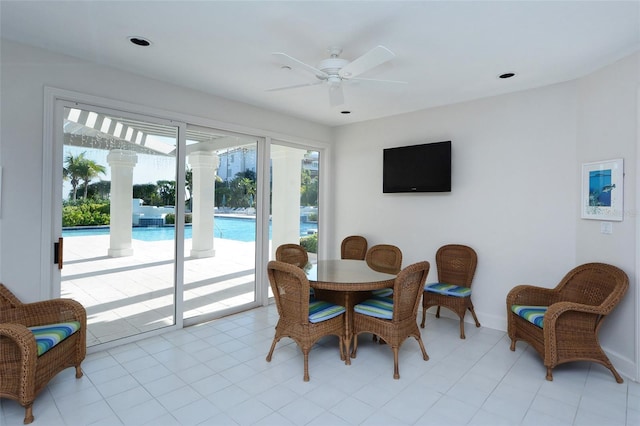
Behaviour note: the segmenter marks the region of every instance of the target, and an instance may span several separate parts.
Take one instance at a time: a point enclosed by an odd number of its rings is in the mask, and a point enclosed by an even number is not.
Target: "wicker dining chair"
[[[277,247],[275,255],[277,260],[297,266],[303,269],[308,262],[308,254],[305,248],[298,244],[283,244]]]
[[[279,261],[269,261],[267,268],[270,284],[274,295],[279,316],[272,345],[266,359],[270,363],[277,343],[284,337],[288,337],[295,341],[302,351],[304,358],[304,381],[309,381],[309,374],[308,361],[309,353],[316,341],[325,336],[334,335],[338,337],[340,358],[346,363],[345,337],[346,333],[345,324],[345,307],[327,302],[318,300],[310,301],[308,296],[310,287],[309,282],[303,270],[293,265]]]
[[[358,335],[362,333],[371,333],[380,337],[392,349],[394,357],[394,379],[399,379],[398,354],[400,345],[409,337],[414,337],[418,342],[425,361],[429,359],[421,338],[421,334],[416,321],[417,312],[420,301],[420,295],[431,265],[425,260],[406,267],[398,274],[394,282],[394,291],[393,298],[384,298],[374,297],[354,306],[353,323],[353,330],[354,342],[351,357],[356,358],[358,343]]]
[[[553,381],[552,369],[560,364],[575,361],[589,361],[598,363],[609,369],[619,384],[624,382],[600,346],[598,337],[598,333],[604,319],[619,303],[629,287],[629,279],[625,272],[614,266],[601,263],[587,263],[572,269],[555,288],[545,288],[528,285],[520,285],[513,288],[507,295],[508,334],[511,341],[510,350],[515,351],[516,341],[523,340],[530,344],[540,355],[547,370],[546,380]]]
[[[421,328],[425,327],[426,312],[430,307],[437,306],[436,318],[440,318],[440,308],[445,307],[457,314],[460,320],[460,338],[465,340],[464,320],[467,310],[472,314],[476,327],[480,327],[471,298],[471,287],[477,264],[477,254],[471,247],[457,244],[449,244],[439,248],[436,254],[436,263],[439,282],[427,284],[424,289],[422,304],[422,315]]]
[[[392,274],[396,274],[400,272],[402,263],[402,251],[396,246],[388,244],[379,244],[373,246],[367,251],[365,259],[368,266],[375,271]],[[393,289],[381,289],[372,291],[374,296],[383,297],[392,297],[393,293]]]
[[[25,408],[24,424],[33,423],[33,404],[36,397],[46,386],[51,379],[61,371],[69,367],[75,367],[77,379],[83,376],[81,364],[86,354],[86,311],[80,303],[70,299],[55,299],[31,303],[23,303],[4,285],[0,284],[0,398],[8,398],[16,401]]]
[[[366,255],[368,246],[368,243],[365,237],[357,235],[352,235],[344,238],[341,244],[341,259],[365,260]]]

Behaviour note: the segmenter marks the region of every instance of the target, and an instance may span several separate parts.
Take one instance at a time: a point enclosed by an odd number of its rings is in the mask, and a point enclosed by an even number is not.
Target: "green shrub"
[[[170,213],[165,216],[165,224],[175,224],[175,214],[171,213]],[[191,213],[187,213],[186,215],[185,213],[185,219],[184,223],[192,223],[192,215]]]
[[[310,236],[302,237],[300,240],[300,245],[304,247],[308,253],[317,253],[318,236],[317,233]]]
[[[85,226],[90,226],[109,225],[110,221],[110,205],[109,201],[80,200],[82,201],[70,202],[64,203],[62,215],[62,227]]]

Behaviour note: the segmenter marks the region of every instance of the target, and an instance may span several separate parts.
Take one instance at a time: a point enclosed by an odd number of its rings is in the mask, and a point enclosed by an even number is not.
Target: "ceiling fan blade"
[[[332,107],[337,106],[344,104],[344,95],[342,85],[338,84],[336,85],[330,85],[329,90],[330,104]]]
[[[345,79],[345,81],[351,81],[356,82],[360,81],[367,82],[383,83],[404,84],[408,84],[408,82],[404,81],[389,80],[383,79],[379,79],[359,78],[355,78],[351,79]]]
[[[298,88],[304,87],[311,86],[319,85],[324,83],[324,81],[317,81],[319,82],[301,84],[282,87],[277,88],[267,89],[264,91],[272,92],[276,91],[280,91]]]
[[[396,55],[385,47],[379,45],[363,55],[348,64],[339,71],[340,77],[347,78],[355,77],[392,59]]]
[[[280,52],[276,52],[272,54],[277,57],[285,64],[289,65],[294,68],[299,67],[311,72],[320,78],[327,78],[328,74],[321,70],[315,67],[305,63],[284,53]]]

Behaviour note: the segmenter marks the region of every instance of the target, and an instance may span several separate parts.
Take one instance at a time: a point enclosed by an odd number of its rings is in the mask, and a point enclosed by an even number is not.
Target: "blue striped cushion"
[[[333,318],[345,312],[346,311],[344,307],[339,305],[332,304],[324,301],[313,299],[315,300],[309,302],[309,322],[313,323],[317,323],[323,321]]]
[[[431,283],[424,286],[424,290],[429,292],[452,296],[459,297],[467,297],[471,295],[471,288],[465,287],[450,284],[440,283]]]
[[[80,329],[80,323],[76,321],[71,322],[59,323],[49,325],[28,327],[29,330],[34,334],[37,346],[37,355],[40,356],[65,339]]]
[[[512,305],[511,310],[519,316],[523,318],[533,324],[543,329],[543,323],[544,315],[549,307],[543,306]]]
[[[354,306],[354,312],[378,318],[391,320],[393,316],[393,299],[381,297],[375,297],[377,298],[368,299],[361,303]]]
[[[371,292],[374,297],[392,297],[393,295],[393,288],[385,288],[381,289],[373,290]]]

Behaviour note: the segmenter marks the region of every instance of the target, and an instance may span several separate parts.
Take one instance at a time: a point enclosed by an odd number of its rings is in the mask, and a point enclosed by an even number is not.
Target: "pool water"
[[[255,241],[256,229],[256,223],[254,219],[250,219],[225,217],[216,217],[214,221],[214,237],[246,242],[250,242]],[[132,233],[132,238],[137,240],[146,241],[151,241],[174,240],[174,226],[166,226],[164,227],[134,227]],[[109,235],[109,227],[85,227],[81,228],[67,229],[62,231],[63,238],[78,236]],[[317,229],[317,223],[313,222],[300,222],[300,235],[305,236],[312,235]],[[188,224],[185,228],[185,238],[189,239],[192,238],[192,228]],[[269,238],[271,238],[271,222],[269,225]]]

